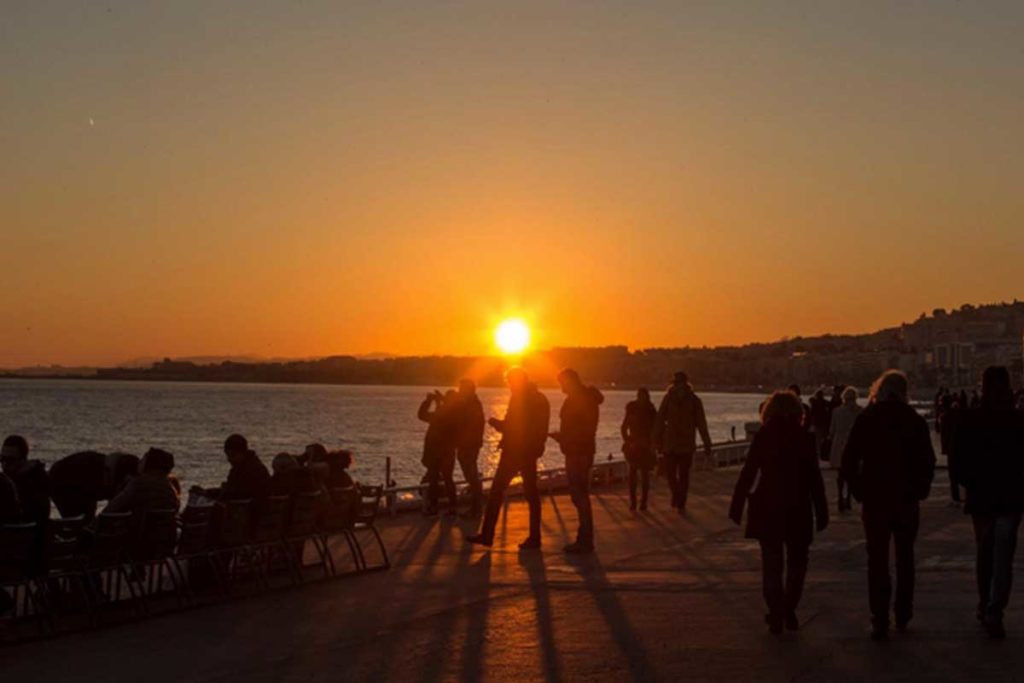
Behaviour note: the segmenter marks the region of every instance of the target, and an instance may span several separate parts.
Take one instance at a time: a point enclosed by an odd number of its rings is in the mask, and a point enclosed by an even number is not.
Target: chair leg
[[[381,536],[375,525],[371,524],[370,528],[373,532],[382,555],[383,561],[382,569],[389,569],[391,565],[389,557]]]

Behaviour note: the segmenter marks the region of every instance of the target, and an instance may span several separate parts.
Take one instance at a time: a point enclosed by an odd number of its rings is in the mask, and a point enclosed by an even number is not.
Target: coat
[[[703,403],[688,384],[673,384],[667,391],[660,404],[654,430],[655,442],[663,453],[692,453],[696,451],[696,436],[699,431],[704,446],[709,448],[711,444]]]
[[[510,458],[516,463],[527,465],[543,456],[550,426],[550,403],[534,384],[530,384],[526,389],[510,398],[509,406],[504,419],[492,421],[492,425],[502,436],[500,446],[503,458]]]
[[[886,400],[870,404],[856,418],[843,453],[841,468],[854,497],[863,503],[865,508],[892,510],[909,505],[915,505],[929,496],[936,460],[927,423],[911,406],[899,400]]]
[[[635,400],[627,403],[625,416],[620,429],[623,440],[623,452],[628,462],[644,469],[654,468],[656,461],[653,444],[655,422],[658,414],[657,410],[652,403],[648,401]]]
[[[841,462],[842,454],[855,421],[863,408],[856,404],[845,404],[835,408],[832,412],[831,422],[829,431],[832,439],[829,457],[832,467],[838,468]]]
[[[735,488],[730,507],[730,517],[738,521],[742,516],[744,505],[749,499],[746,537],[766,541],[779,541],[796,545],[810,545],[816,520],[818,529],[824,529],[829,519],[828,504],[815,450],[814,441],[798,423],[784,419],[772,419],[755,434]]]
[[[568,457],[583,458],[593,458],[596,452],[596,432],[599,421],[600,406],[604,400],[603,394],[595,387],[583,386],[568,394],[560,410],[560,425],[558,435],[558,441],[561,452]]]
[[[270,494],[270,474],[266,467],[259,459],[255,452],[249,451],[238,464],[232,465],[226,481],[222,486],[220,492],[220,500],[222,501],[250,499],[257,503],[267,498]]]
[[[427,423],[428,427],[425,435],[423,452],[421,463],[427,468],[447,466],[448,461],[454,462],[457,433],[457,406],[442,404],[431,412],[430,407],[433,402],[432,397],[428,397],[420,405],[417,416],[422,421]]]
[[[153,510],[178,510],[180,505],[180,499],[177,491],[171,483],[167,475],[160,472],[146,472],[130,479],[122,491],[113,498],[105,507],[104,512],[117,513],[129,512],[136,513],[143,513]]]
[[[965,512],[970,514],[989,515],[1019,514],[1024,512],[1024,414],[1011,408],[982,407],[962,411],[952,442],[950,465],[953,479],[966,489]]]
[[[461,451],[468,452],[477,451],[482,448],[485,425],[485,417],[482,404],[478,396],[472,394],[467,396],[460,396],[457,405],[457,411],[458,417],[456,431],[456,446]]]

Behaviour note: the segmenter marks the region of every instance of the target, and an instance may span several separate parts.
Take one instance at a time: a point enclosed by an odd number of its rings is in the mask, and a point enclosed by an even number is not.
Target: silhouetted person
[[[104,507],[104,512],[118,513],[129,512],[141,515],[151,510],[178,510],[180,505],[180,494],[172,482],[171,473],[174,467],[174,458],[172,453],[151,447],[143,457],[139,466],[139,474],[130,478],[122,490]]]
[[[796,395],[801,402],[802,412],[802,417],[801,424],[806,431],[810,432],[813,422],[811,416],[810,406],[802,401],[802,395],[800,386],[796,383],[789,385],[788,390],[792,393]]]
[[[529,379],[522,368],[512,368],[505,374],[511,396],[504,420],[492,418],[487,422],[503,436],[499,445],[501,453],[488,498],[480,533],[466,538],[468,542],[489,547],[493,544],[495,528],[508,485],[517,474],[521,474],[524,496],[529,506],[529,535],[519,546],[523,549],[535,549],[541,547],[541,507],[537,479],[537,461],[544,453],[550,422],[550,406],[548,400]]]
[[[278,453],[271,462],[271,495],[292,498],[299,493],[311,493],[320,490],[311,468],[302,467],[297,457],[287,453]]]
[[[485,421],[483,406],[476,392],[475,383],[470,379],[462,379],[459,384],[456,450],[457,459],[468,487],[470,498],[470,516],[478,516],[482,510],[482,484],[478,464],[479,454],[483,444]]]
[[[992,638],[1004,638],[1003,612],[1008,603],[1012,583],[1015,548],[1024,505],[1024,415],[1015,409],[1009,371],[1004,367],[990,367],[984,370],[978,407],[963,412],[954,440],[950,465],[966,492],[965,512],[972,516],[977,548],[976,574],[979,599],[977,615]]]
[[[427,395],[418,410],[418,418],[428,424],[424,442],[423,455],[421,461],[427,470],[426,476],[428,484],[427,506],[423,513],[429,516],[438,514],[440,479],[444,481],[445,493],[449,507],[448,515],[457,515],[457,498],[454,480],[454,468],[456,452],[457,421],[458,417],[455,391],[449,391],[445,396],[436,391]]]
[[[650,472],[656,465],[656,455],[654,447],[654,430],[658,412],[650,397],[650,392],[645,388],[640,388],[637,392],[637,398],[627,404],[624,418],[620,430],[623,440],[623,452],[629,468],[630,510],[637,510],[637,486],[639,477],[641,487],[640,510],[646,511],[650,484]]]
[[[872,638],[879,639],[887,638],[892,589],[889,565],[890,541],[895,545],[896,584],[893,608],[897,629],[904,630],[912,617],[915,575],[914,546],[919,526],[919,503],[928,496],[934,472],[935,459],[927,423],[908,403],[908,382],[904,373],[889,369],[879,377],[872,387],[869,404],[856,419],[843,454],[842,469],[854,497],[861,502],[868,558],[869,601],[872,617]]]
[[[5,474],[0,471],[0,525],[5,524],[12,524],[19,523],[22,518],[21,506],[18,499],[16,486],[12,480]]]
[[[778,391],[771,396],[762,413],[763,427],[755,434],[735,488],[728,516],[737,524],[741,523],[744,505],[749,500],[746,536],[760,541],[763,573],[763,595],[769,611],[766,620],[772,633],[781,633],[784,626],[792,631],[799,628],[796,612],[803,590],[808,563],[808,553],[815,527],[820,533],[829,523],[828,506],[813,440],[801,426],[803,411],[799,399],[789,391]]]
[[[564,549],[569,554],[584,554],[593,552],[594,546],[593,514],[589,494],[596,448],[596,432],[599,420],[600,405],[604,402],[603,394],[596,388],[585,385],[575,370],[567,368],[561,371],[557,377],[560,387],[566,397],[560,410],[560,429],[550,435],[558,444],[564,456],[570,497],[577,510],[579,526],[575,542],[566,545]]]
[[[49,480],[52,500],[61,516],[67,518],[81,515],[89,522],[95,517],[99,501],[110,501],[122,490],[129,478],[138,475],[140,460],[137,456],[122,453],[104,454],[92,450],[72,454],[58,460],[49,467]]]
[[[852,509],[849,490],[841,468],[843,452],[856,419],[862,409],[857,403],[858,395],[857,389],[853,387],[846,387],[842,394],[842,404],[832,411],[830,430],[831,441],[830,448],[830,466],[836,471],[837,481],[838,505],[839,513]]]
[[[270,495],[270,475],[266,467],[260,460],[254,451],[249,449],[247,440],[239,434],[233,434],[226,439],[224,449],[230,468],[227,479],[219,490],[218,498],[222,501],[239,500],[252,500],[257,507]]]
[[[29,447],[25,437],[13,435],[6,438],[0,450],[0,466],[4,474],[8,476],[15,486],[21,509],[23,522],[37,522],[42,530],[49,518],[51,505],[48,478],[45,466],[41,461],[28,459]]]
[[[814,435],[816,452],[820,458],[827,458],[826,445],[828,440],[831,416],[830,403],[825,396],[823,388],[815,392],[809,403],[811,422],[811,430]]]
[[[694,392],[685,372],[677,372],[674,377],[673,384],[669,386],[661,402],[655,424],[655,442],[664,456],[667,480],[672,494],[672,507],[684,513],[687,501],[691,468],[696,450],[696,434],[700,434],[706,455],[711,457],[711,442],[702,401]]]

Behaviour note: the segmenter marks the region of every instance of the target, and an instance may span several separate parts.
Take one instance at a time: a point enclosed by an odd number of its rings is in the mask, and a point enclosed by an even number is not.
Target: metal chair
[[[173,560],[178,540],[177,509],[172,509],[146,511],[142,514],[136,537],[132,541],[130,549],[130,559],[133,570],[138,576],[141,589],[140,597],[144,611],[148,611],[148,599],[163,593],[165,579],[169,581],[180,607],[185,604],[185,595],[183,583],[186,579],[178,573],[178,567]]]
[[[254,569],[262,588],[269,589],[269,576],[275,569],[275,562],[281,561],[290,570],[292,565],[287,557],[287,550],[283,542],[291,499],[286,496],[270,496],[263,504],[254,522],[244,545],[244,550],[237,559],[242,560],[239,564],[246,565]]]
[[[7,602],[10,614],[6,615],[12,625],[17,625],[19,619],[30,615],[35,617],[41,632],[45,633],[50,622],[38,584],[39,526],[35,523],[0,525],[0,594],[0,601]],[[6,616],[0,613],[0,617]]]
[[[126,587],[130,598],[137,611],[141,611],[136,581],[130,572],[128,551],[132,532],[132,512],[120,513],[99,513],[91,526],[85,529],[84,548],[80,555],[81,569],[87,576],[85,583],[87,600],[90,606],[90,614],[94,623],[98,616],[97,607],[116,605],[122,598],[122,587]]]
[[[181,581],[187,601],[195,603],[196,599],[196,588],[201,589],[212,580],[217,586],[219,594],[227,595],[227,587],[223,584],[221,574],[215,568],[210,554],[214,547],[215,533],[213,521],[215,506],[187,506],[178,519],[180,528],[177,546],[171,560]]]
[[[321,507],[322,493],[316,490],[315,492],[297,494],[292,498],[288,520],[284,533],[284,543],[289,561],[297,583],[304,583],[305,555],[306,542],[311,541],[320,561],[313,565],[321,568],[325,578],[330,576],[329,564],[326,555],[326,550],[321,544],[321,539],[317,526],[317,522]]]
[[[357,573],[363,570],[362,558],[357,549],[357,545],[353,533],[356,509],[359,503],[359,491],[355,486],[332,489],[329,493],[324,510],[318,522],[318,527],[321,545],[325,550],[329,571],[332,576],[338,576],[337,566],[330,548],[330,539],[334,536],[342,536],[347,544]]]
[[[361,562],[364,571],[390,568],[390,560],[381,536],[375,525],[375,521],[380,508],[380,501],[383,495],[383,486],[375,486],[357,485],[358,494],[358,500],[351,534],[356,546]],[[381,565],[374,567],[370,567],[366,560],[364,551],[355,533],[359,531],[370,531],[376,540],[383,560]]]
[[[245,563],[252,513],[252,501],[247,499],[239,499],[216,504],[212,521],[213,527],[213,546],[207,553],[225,595],[230,595],[236,580],[240,574],[242,569],[247,568]]]

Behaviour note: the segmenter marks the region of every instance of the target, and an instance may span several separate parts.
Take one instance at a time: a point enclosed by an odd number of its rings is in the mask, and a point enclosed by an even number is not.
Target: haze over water
[[[50,463],[62,456],[88,448],[106,452],[118,450],[141,455],[151,445],[174,452],[177,473],[185,485],[217,486],[226,476],[227,466],[222,451],[223,439],[232,432],[244,433],[267,465],[277,452],[300,453],[306,444],[319,440],[330,448],[346,447],[355,451],[354,476],[367,484],[383,483],[386,456],[392,456],[394,478],[399,485],[417,484],[424,471],[420,463],[425,424],[417,420],[416,411],[427,387],[233,384],[0,380],[0,432],[25,434],[32,446],[32,456]],[[727,440],[733,425],[742,438],[744,421],[755,419],[762,395],[702,393],[713,441]],[[632,391],[606,391],[598,434],[598,458],[613,454],[621,459],[619,428],[627,402],[636,396]],[[487,415],[503,416],[507,403],[507,391],[496,389],[479,390]],[[497,463],[497,434],[488,428],[480,465],[488,477]],[[550,441],[541,467],[560,467],[563,461],[556,444]],[[548,389],[554,429],[563,395]],[[660,401],[660,392],[653,392],[653,400]]]

